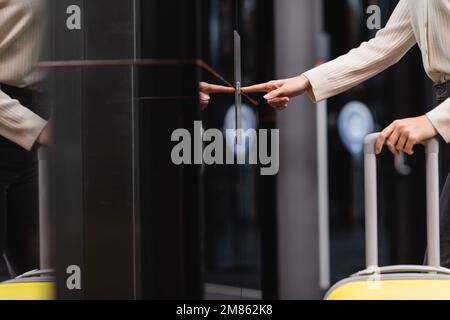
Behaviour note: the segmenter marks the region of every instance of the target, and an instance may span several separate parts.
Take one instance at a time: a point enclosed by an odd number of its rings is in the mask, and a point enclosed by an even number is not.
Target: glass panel
[[[228,297],[261,298],[261,262],[261,215],[258,199],[258,167],[254,165],[226,165],[206,166],[203,170],[205,209],[205,232],[204,236],[205,254],[205,266],[206,298]],[[263,73],[255,67],[255,57],[263,54],[258,51],[261,47],[260,37],[253,37],[258,27],[258,20],[261,16],[261,8],[254,0],[236,1],[225,1],[214,0],[202,4],[202,59],[230,83],[235,84],[234,63],[233,31],[238,30],[241,39],[242,75],[244,84],[254,83]],[[235,103],[234,94],[211,94],[209,106],[203,112],[203,129],[217,128],[223,131],[235,128]],[[260,129],[260,116],[256,101],[248,97],[242,97],[241,126],[245,129]],[[202,81],[213,84],[229,85],[218,78],[203,71]],[[248,150],[253,141],[246,140],[244,144],[248,157]],[[226,143],[225,148],[234,148],[233,143]]]

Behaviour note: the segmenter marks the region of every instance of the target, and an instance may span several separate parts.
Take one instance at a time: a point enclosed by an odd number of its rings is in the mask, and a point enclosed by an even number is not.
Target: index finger
[[[240,90],[245,93],[264,93],[269,91],[268,88],[268,84],[266,83],[261,83],[263,84],[251,85],[253,86],[244,87]]]
[[[381,151],[386,141],[390,136],[394,130],[395,129],[395,125],[393,124],[391,124],[381,132],[377,140],[375,149],[377,154],[379,154]]]
[[[236,88],[223,86],[219,85],[211,84],[205,82],[201,82],[200,85],[200,90],[206,93],[234,93]]]
[[[233,93],[235,92],[235,88],[234,87],[230,87],[218,85],[210,84],[208,89],[209,93]]]

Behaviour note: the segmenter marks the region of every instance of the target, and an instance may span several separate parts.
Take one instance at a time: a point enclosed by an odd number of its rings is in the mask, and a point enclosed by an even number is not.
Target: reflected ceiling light
[[[338,118],[338,129],[340,137],[344,145],[352,155],[359,155],[363,150],[364,139],[367,135],[373,132],[374,128],[374,121],[373,116],[369,108],[364,103],[357,101],[351,101],[344,106]]]
[[[248,154],[249,149],[253,146],[256,141],[252,138],[248,139],[251,141],[245,141],[240,145],[236,145],[233,138],[230,133],[235,131],[235,118],[236,110],[235,105],[230,106],[225,115],[223,128],[224,136],[226,136],[226,143],[227,147],[230,151],[234,149],[234,153],[238,156]],[[256,114],[253,108],[246,104],[242,104],[241,109],[241,119],[240,128],[244,131],[251,129],[256,129],[257,125],[257,121]]]

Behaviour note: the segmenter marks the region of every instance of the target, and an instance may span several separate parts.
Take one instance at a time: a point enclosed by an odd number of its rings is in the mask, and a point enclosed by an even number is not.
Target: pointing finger
[[[209,93],[230,93],[230,94],[235,92],[235,88],[212,84],[201,82],[200,85],[200,89],[202,92]]]
[[[251,85],[253,86],[244,87],[240,90],[245,93],[264,93],[269,91],[269,87],[268,83],[261,83],[263,84]]]

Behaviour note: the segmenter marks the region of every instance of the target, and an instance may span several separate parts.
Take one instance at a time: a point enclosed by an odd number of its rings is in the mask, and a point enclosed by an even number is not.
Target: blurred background
[[[422,68],[420,53],[416,47],[396,66],[365,83],[316,107],[306,96],[293,99],[287,111],[275,112],[266,105],[261,95],[253,95],[259,106],[244,98],[247,125],[256,129],[280,129],[280,172],[275,176],[261,176],[257,165],[176,166],[170,161],[172,131],[183,127],[194,135],[194,121],[202,121],[204,129],[230,127],[227,115],[234,106],[234,95],[214,94],[208,108],[202,111],[198,102],[198,82],[203,81],[224,85],[234,82],[233,30],[241,35],[243,84],[247,85],[297,75],[324,61],[337,57],[375,35],[367,26],[369,5],[377,5],[380,10],[380,22],[383,27],[398,1],[334,0],[144,0],[51,0],[49,59],[60,63],[49,69],[50,96],[55,118],[55,141],[52,158],[51,200],[53,236],[53,258],[57,273],[58,298],[229,299],[320,299],[331,285],[365,267],[362,138],[348,139],[368,131],[378,131],[396,119],[423,114],[434,106],[432,87]],[[379,159],[379,193],[380,255],[382,264],[422,264],[425,248],[425,200],[424,159],[418,151],[413,158],[395,158],[385,152]],[[65,287],[66,267],[78,264],[83,271],[83,290],[71,291]],[[65,28],[67,6],[74,4],[82,9],[82,26],[79,31]],[[447,173],[445,151],[440,172]],[[348,117],[349,112],[357,113],[357,118]]]

